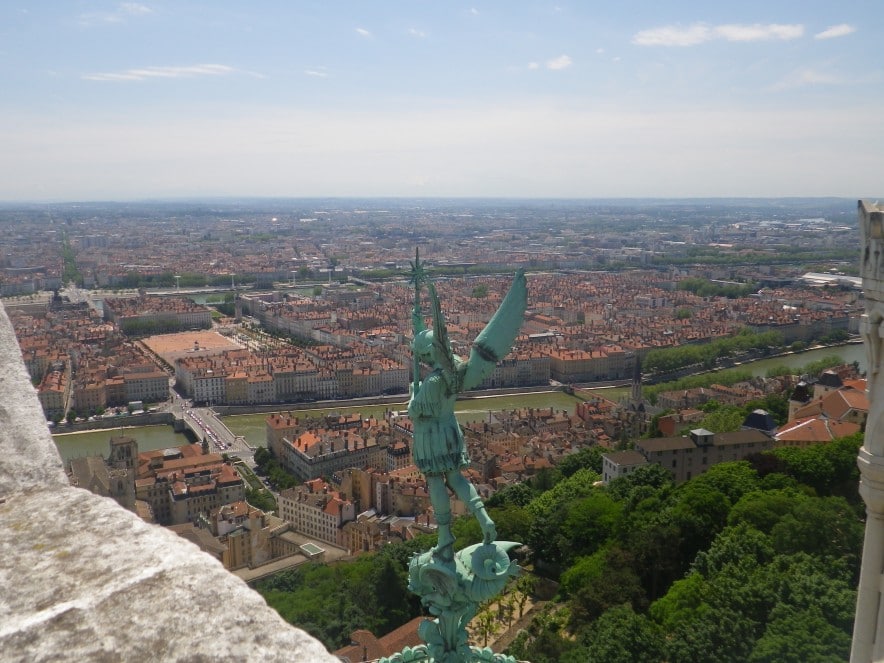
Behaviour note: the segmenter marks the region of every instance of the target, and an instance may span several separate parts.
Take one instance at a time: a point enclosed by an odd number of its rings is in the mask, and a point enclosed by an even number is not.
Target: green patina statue
[[[392,663],[411,661],[431,661],[451,663],[467,661],[513,662],[513,658],[468,646],[466,627],[482,603],[501,591],[509,578],[518,573],[518,565],[510,561],[507,552],[520,544],[512,542],[498,542],[496,528],[474,486],[460,472],[469,464],[462,431],[454,415],[454,406],[458,394],[479,385],[509,351],[522,323],[527,301],[527,286],[524,274],[520,269],[498,310],[473,344],[469,358],[465,361],[453,354],[435,287],[428,281],[417,252],[411,273],[415,294],[412,318],[414,329],[414,376],[408,408],[414,431],[413,455],[415,463],[425,476],[438,527],[438,543],[433,549],[414,557],[410,563],[409,588],[418,594],[434,619],[422,623],[418,632],[427,645],[401,652],[388,659]],[[466,504],[479,523],[483,534],[483,542],[454,553],[449,489]],[[432,330],[425,327],[421,306],[421,290],[425,283],[429,294],[432,318]],[[420,362],[433,369],[425,379],[420,380]]]

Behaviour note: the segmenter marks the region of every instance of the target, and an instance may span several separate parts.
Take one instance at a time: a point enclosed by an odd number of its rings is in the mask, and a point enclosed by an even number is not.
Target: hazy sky
[[[190,196],[505,196],[534,197],[729,196],[875,196],[884,192],[884,1],[830,0],[713,2],[648,0],[546,2],[438,0],[123,2],[5,0],[0,7],[0,200],[113,200]]]

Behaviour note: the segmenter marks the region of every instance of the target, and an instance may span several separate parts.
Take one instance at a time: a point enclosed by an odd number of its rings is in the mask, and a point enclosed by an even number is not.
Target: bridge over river
[[[250,465],[253,464],[254,447],[250,446],[243,436],[236,435],[222,422],[215,411],[210,408],[187,408],[179,406],[174,408],[175,424],[176,429],[187,427],[199,441],[206,439],[211,450],[220,453],[236,454]]]

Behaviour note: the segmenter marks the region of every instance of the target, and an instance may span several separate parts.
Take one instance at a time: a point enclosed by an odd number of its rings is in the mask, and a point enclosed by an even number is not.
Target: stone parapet
[[[0,552],[0,656],[5,661],[161,660],[166,661],[338,661],[318,641],[283,621],[258,594],[191,543],[162,528],[145,523],[113,501],[70,486],[23,363],[11,325],[0,304]]]

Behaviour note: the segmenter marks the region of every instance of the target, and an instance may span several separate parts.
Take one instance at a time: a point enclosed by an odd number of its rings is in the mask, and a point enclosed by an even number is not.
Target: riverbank
[[[283,411],[291,412],[325,410],[340,410],[358,408],[368,406],[400,405],[400,409],[405,409],[408,401],[408,393],[383,396],[376,396],[348,399],[342,399],[288,403],[278,403],[262,405],[238,405],[226,406],[220,405],[211,407],[221,416],[231,416],[253,414],[266,414]],[[458,402],[470,400],[522,394],[553,393],[563,392],[565,387],[552,387],[548,385],[541,385],[532,387],[504,388],[466,392],[458,396]]]
[[[51,428],[53,436],[89,431],[148,426],[155,425],[173,425],[174,417],[171,412],[151,412],[147,413],[128,415],[121,415],[110,417],[101,417],[88,421],[74,422],[70,424],[63,422]]]
[[[95,422],[80,422],[73,427],[61,426],[51,431],[64,460],[72,457],[107,454],[109,436],[103,431],[123,427],[138,440],[141,451],[189,443],[187,437],[173,431],[172,426],[162,420],[146,419],[151,416],[170,417],[170,413],[151,413],[143,415],[121,416]],[[339,412],[358,411],[364,416],[381,416],[385,409],[405,409],[408,395],[400,394],[377,399],[370,398],[290,404],[274,404],[263,406],[228,406],[215,408],[224,418],[224,422],[235,435],[242,435],[251,446],[264,446],[266,442],[266,415],[273,412],[296,411],[307,417]],[[596,394],[615,402],[629,393],[629,388],[620,386],[579,388],[575,385],[575,395],[570,395],[559,389],[543,386],[520,390],[516,389],[471,392],[457,402],[456,413],[462,424],[482,419],[492,411],[516,409],[522,407],[550,407],[572,411],[575,404]],[[740,368],[762,377],[772,368],[784,365],[797,369],[831,354],[840,355],[845,363],[858,362],[862,371],[866,365],[865,347],[861,342],[835,346],[823,346],[799,352],[790,352],[744,364]],[[160,425],[146,426],[153,421],[161,421]]]
[[[798,367],[813,363],[814,359],[808,360],[802,355],[822,353],[819,358],[829,354],[850,355],[849,359],[845,357],[845,363],[851,363],[856,359],[861,371],[865,370],[866,359],[863,341],[857,337],[846,342],[828,345],[824,344],[817,344],[802,350],[785,350],[772,354],[765,354],[758,350],[748,351],[735,358],[729,357],[720,359],[714,368],[704,368],[697,364],[659,374],[645,374],[644,384],[652,385],[673,382],[685,377],[719,372],[723,370],[753,368],[752,372],[754,376],[765,376],[766,370],[760,373],[757,369],[766,365],[775,366],[785,365],[791,367]],[[797,362],[790,359],[798,357]]]

